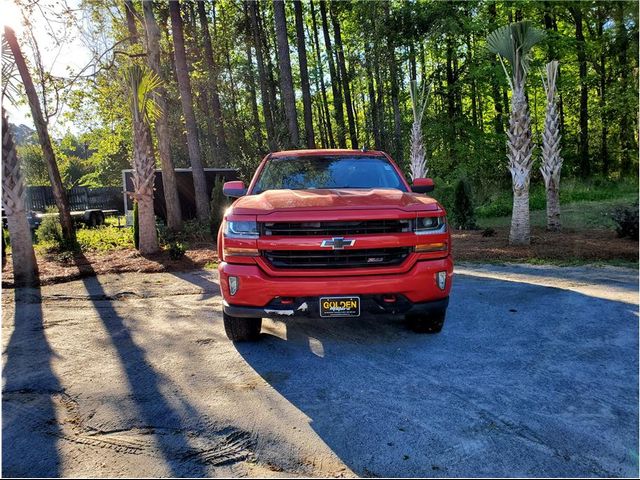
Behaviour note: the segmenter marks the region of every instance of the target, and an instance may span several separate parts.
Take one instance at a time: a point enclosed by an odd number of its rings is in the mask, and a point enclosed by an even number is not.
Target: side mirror
[[[247,190],[244,185],[243,181],[230,181],[224,183],[223,188],[223,192],[225,196],[233,198],[238,198],[246,195]]]
[[[430,178],[415,178],[411,187],[412,191],[416,193],[427,193],[433,191],[435,187],[433,180]]]

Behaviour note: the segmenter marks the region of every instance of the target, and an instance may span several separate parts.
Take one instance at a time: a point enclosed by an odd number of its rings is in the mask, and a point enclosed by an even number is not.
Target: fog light
[[[437,273],[437,281],[438,287],[442,290],[444,290],[446,285],[446,281],[447,273],[446,271],[442,271]]]
[[[230,293],[231,295],[235,295],[238,289],[238,278],[234,276],[229,276],[228,281]]]

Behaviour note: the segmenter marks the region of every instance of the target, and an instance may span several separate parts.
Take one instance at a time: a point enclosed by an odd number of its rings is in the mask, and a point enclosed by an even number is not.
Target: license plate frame
[[[351,318],[359,317],[361,312],[361,301],[359,296],[332,296],[328,297],[320,297],[319,304],[320,317],[325,318],[352,317]],[[353,302],[356,304],[351,304],[347,302]],[[328,302],[334,302],[329,304]]]

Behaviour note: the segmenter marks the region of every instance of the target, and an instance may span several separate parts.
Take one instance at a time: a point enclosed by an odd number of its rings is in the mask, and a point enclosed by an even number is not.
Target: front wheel
[[[410,328],[417,333],[438,333],[442,330],[446,314],[446,310],[444,309],[428,314],[430,315],[424,315],[408,314],[406,318]]]
[[[242,318],[229,315],[223,312],[223,318],[226,335],[232,342],[250,341],[254,341],[258,340],[260,334],[262,319],[260,318]]]

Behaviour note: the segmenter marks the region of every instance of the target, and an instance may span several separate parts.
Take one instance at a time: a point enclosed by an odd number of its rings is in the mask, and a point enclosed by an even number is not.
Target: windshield
[[[380,157],[355,156],[351,157],[345,156],[310,157],[285,157],[272,159],[267,162],[253,190],[252,194],[258,194],[267,190],[282,189],[325,189],[348,188],[364,189],[379,188],[389,188],[407,191],[406,187],[396,170],[386,158]]]

